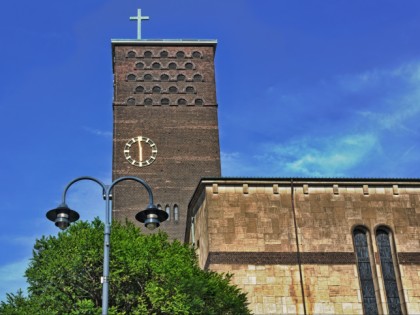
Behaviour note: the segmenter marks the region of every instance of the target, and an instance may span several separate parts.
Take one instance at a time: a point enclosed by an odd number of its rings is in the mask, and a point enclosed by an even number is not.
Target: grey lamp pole
[[[67,206],[66,201],[66,195],[69,188],[75,183],[82,180],[87,180],[94,181],[102,187],[106,205],[104,236],[104,251],[102,289],[102,315],[108,315],[109,272],[110,246],[111,219],[112,215],[110,206],[111,194],[113,187],[118,183],[122,181],[129,180],[136,181],[145,187],[148,193],[149,199],[149,203],[146,209],[141,211],[136,214],[136,219],[142,223],[144,223],[147,228],[152,230],[159,226],[161,222],[165,221],[168,218],[168,214],[164,211],[156,207],[153,202],[153,196],[151,188],[145,181],[137,177],[127,176],[116,179],[110,185],[106,185],[96,178],[86,176],[82,177],[79,177],[71,181],[64,190],[62,197],[62,202],[58,207],[47,212],[46,216],[50,220],[54,222],[56,226],[63,230],[67,228],[71,223],[77,221],[80,217],[78,213]]]

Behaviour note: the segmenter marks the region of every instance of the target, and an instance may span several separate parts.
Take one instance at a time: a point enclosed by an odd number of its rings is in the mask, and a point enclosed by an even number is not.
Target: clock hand
[[[138,142],[139,148],[139,161],[140,163],[143,159],[142,158],[142,147],[140,139]]]

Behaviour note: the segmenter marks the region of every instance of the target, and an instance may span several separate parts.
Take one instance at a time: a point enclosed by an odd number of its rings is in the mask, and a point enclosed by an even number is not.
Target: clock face
[[[155,161],[157,154],[157,147],[155,143],[149,138],[141,136],[139,136],[129,140],[125,145],[124,149],[124,153],[125,157],[129,163],[135,166],[142,167],[147,166],[151,164]]]

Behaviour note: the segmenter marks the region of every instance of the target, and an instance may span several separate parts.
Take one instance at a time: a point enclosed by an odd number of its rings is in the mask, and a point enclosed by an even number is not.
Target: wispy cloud
[[[29,262],[29,257],[24,259],[1,266],[0,267],[0,300],[4,300],[6,296],[6,293],[16,293],[20,289],[25,290],[27,287],[26,279],[24,278],[24,274]]]
[[[112,132],[110,131],[105,131],[88,127],[83,127],[84,130],[94,135],[102,137],[111,138],[112,136]]]
[[[266,113],[265,124],[257,121],[259,117],[253,117],[253,123],[249,126],[256,126],[260,129],[254,131],[261,140],[255,143],[253,153],[239,151],[222,153],[222,163],[225,176],[239,176],[238,170],[243,171],[242,176],[398,176],[408,176],[395,173],[401,170],[400,163],[412,163],[420,154],[420,149],[417,145],[420,135],[420,63],[416,61],[387,69],[373,69],[360,73],[341,75],[304,87],[298,91],[287,91],[270,86],[265,96],[269,101],[278,103],[283,115]],[[261,125],[265,128],[266,135],[261,138]]]

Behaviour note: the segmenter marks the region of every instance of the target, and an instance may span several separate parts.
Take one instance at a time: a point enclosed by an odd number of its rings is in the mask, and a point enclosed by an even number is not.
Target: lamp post
[[[138,212],[135,217],[139,222],[143,223],[148,229],[152,230],[159,226],[161,222],[167,220],[168,214],[164,211],[156,207],[153,202],[153,196],[151,188],[145,181],[137,177],[127,176],[116,179],[110,185],[106,185],[96,178],[86,176],[82,177],[79,177],[71,181],[65,188],[62,197],[62,202],[58,207],[47,212],[46,216],[50,220],[54,222],[56,226],[63,230],[67,228],[71,223],[77,221],[80,217],[78,213],[67,206],[66,201],[66,195],[69,188],[75,183],[84,180],[94,181],[102,187],[106,205],[105,212],[104,243],[104,251],[102,287],[102,315],[108,315],[109,272],[110,242],[111,222],[111,218],[112,216],[110,204],[111,198],[111,193],[114,186],[120,182],[127,180],[136,181],[145,187],[148,193],[149,199],[149,203],[146,209]]]

